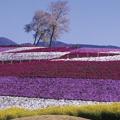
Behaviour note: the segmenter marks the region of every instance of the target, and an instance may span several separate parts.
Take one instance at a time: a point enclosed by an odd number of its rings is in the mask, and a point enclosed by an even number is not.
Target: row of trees
[[[30,23],[25,25],[25,31],[29,33],[29,32],[33,32],[34,34],[33,33],[34,39],[34,45],[38,45],[40,41],[45,41],[49,42],[49,47],[51,47],[53,39],[54,40],[56,40],[61,37],[61,36],[64,32],[68,32],[69,28],[69,20],[68,16],[69,12],[68,2],[66,1],[56,1],[58,2],[54,2],[50,3],[48,10],[46,11],[41,10],[37,11],[33,17],[32,21]]]

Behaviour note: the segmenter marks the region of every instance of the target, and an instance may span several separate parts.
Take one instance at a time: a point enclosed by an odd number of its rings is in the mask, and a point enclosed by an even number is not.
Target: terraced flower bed
[[[52,77],[75,78],[94,79],[109,79],[120,80],[120,61],[101,62],[93,62],[95,61],[90,62],[68,61],[32,61],[28,62],[29,61],[25,62],[9,64],[0,64],[0,76],[12,76],[29,77],[44,77],[48,78]]]
[[[20,53],[33,52],[63,52],[70,51],[76,48],[64,47],[60,47],[58,48],[36,48],[27,50],[17,51],[15,52],[14,50],[14,53]]]
[[[27,78],[9,77],[0,77],[0,95],[5,96],[16,96],[31,97],[36,98],[34,97],[48,99],[48,98],[55,99],[61,99],[80,100],[89,101],[108,102],[116,102],[120,101],[120,80],[107,80],[101,79],[103,80],[93,79],[81,79],[63,78]]]
[[[116,49],[108,48],[78,48],[74,50],[71,51],[74,52],[89,52],[93,53],[104,52],[120,52],[120,49]]]
[[[94,57],[107,56],[112,56],[117,55],[119,54],[111,53],[101,53],[97,52],[99,53],[95,52],[72,52],[68,54],[64,54],[66,55],[60,57],[60,59],[63,59],[70,58],[68,59],[73,58],[78,58],[81,57],[79,58],[84,57]]]
[[[28,47],[17,47],[17,48],[5,51],[6,52],[1,52],[0,57],[0,99],[1,103],[0,108],[15,107],[20,107],[32,109],[37,109],[38,107],[43,108],[50,106],[78,105],[85,105],[92,104],[90,105],[99,104],[109,104],[112,102],[119,102],[120,100],[120,51],[117,49],[89,49],[85,48],[81,49],[61,48],[50,48]]]
[[[17,47],[0,47],[0,52],[3,52],[9,50],[16,48]]]

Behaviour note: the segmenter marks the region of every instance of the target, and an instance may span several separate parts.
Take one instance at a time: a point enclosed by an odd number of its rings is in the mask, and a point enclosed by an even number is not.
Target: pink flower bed
[[[119,54],[109,53],[104,53],[90,52],[72,52],[70,53],[60,57],[62,59],[71,58],[84,57],[94,57],[107,56],[112,56],[117,55]]]
[[[61,47],[57,48],[39,48],[35,49],[25,50],[14,52],[15,53],[23,53],[26,52],[24,53],[29,52],[64,52],[73,50],[73,48],[64,47]]]
[[[65,61],[47,61],[43,60],[45,61],[36,61],[17,63],[12,64],[8,63],[4,64],[0,63],[0,76],[13,76],[30,77],[55,77],[72,78],[76,78],[93,79],[114,79],[119,80],[120,78],[120,61],[101,62],[87,62],[69,61],[63,62]]]
[[[72,51],[73,52],[89,52],[90,53],[91,52],[93,53],[96,52],[94,53],[99,52],[104,52],[115,51],[113,52],[118,51],[120,51],[120,49],[116,49],[108,48],[79,48]]]
[[[16,48],[17,47],[0,47],[0,52],[3,52],[9,50]]]

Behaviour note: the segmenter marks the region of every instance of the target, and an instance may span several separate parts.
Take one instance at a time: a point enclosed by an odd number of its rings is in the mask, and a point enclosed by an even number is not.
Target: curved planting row
[[[0,61],[10,61],[17,60],[15,61],[28,60],[45,60],[48,59],[46,60],[52,59],[59,58],[59,57],[64,55],[70,52],[28,52],[26,53],[6,53],[0,54]]]
[[[15,49],[17,47],[0,47],[0,52],[3,52],[9,50]]]
[[[97,57],[108,56],[112,56],[117,55],[119,54],[111,53],[101,53],[97,52],[99,53],[95,52],[72,52],[67,54],[66,54],[60,57],[60,59],[72,58],[76,58],[87,57]]]
[[[120,101],[120,80],[114,81],[116,80],[101,80],[93,79],[95,80],[85,79],[81,79],[63,78],[26,78],[8,77],[0,77],[0,95],[3,96],[15,96],[32,97],[43,98],[62,99],[81,100],[86,100],[104,102],[113,102]]]
[[[37,48],[25,50],[19,51],[14,51],[14,53],[21,53],[34,52],[64,52],[68,51],[73,50],[73,48],[67,47],[60,47],[58,48]]]
[[[120,53],[120,49],[118,48],[114,49],[116,48],[112,49],[114,48],[78,48],[74,50],[71,51],[74,52],[89,52],[93,53],[96,52],[94,53],[99,52],[118,52],[119,51]]]
[[[6,53],[10,53],[19,52],[25,50],[38,49],[43,47],[34,47],[36,46],[29,47],[17,46],[15,47],[13,47],[15,49],[9,49],[4,52]],[[12,48],[12,47],[9,47],[11,48]]]
[[[120,79],[120,61],[99,62],[95,62],[91,61],[92,62],[87,62],[81,61],[83,62],[75,61],[34,61],[28,62],[29,61],[25,62],[17,63],[7,64],[9,63],[4,64],[0,63],[0,76],[13,76],[30,77],[51,77],[76,78],[93,79]]]

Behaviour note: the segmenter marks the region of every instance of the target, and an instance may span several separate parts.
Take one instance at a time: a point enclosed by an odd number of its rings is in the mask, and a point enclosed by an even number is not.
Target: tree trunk
[[[53,25],[53,30],[50,38],[50,42],[49,46],[51,49],[52,46],[52,42],[54,34],[55,28]]]
[[[37,42],[36,45],[38,45],[39,41],[43,39],[41,38],[43,37],[45,33],[41,33]]]
[[[52,42],[52,36],[50,40],[49,48],[51,48]]]
[[[36,43],[36,36],[33,44],[34,46]]]
[[[42,37],[42,36],[41,34],[36,44],[37,46],[38,44]]]
[[[39,38],[36,44],[37,46],[40,40]]]
[[[36,32],[34,37],[35,39],[33,45],[36,45],[37,37],[37,32]]]

